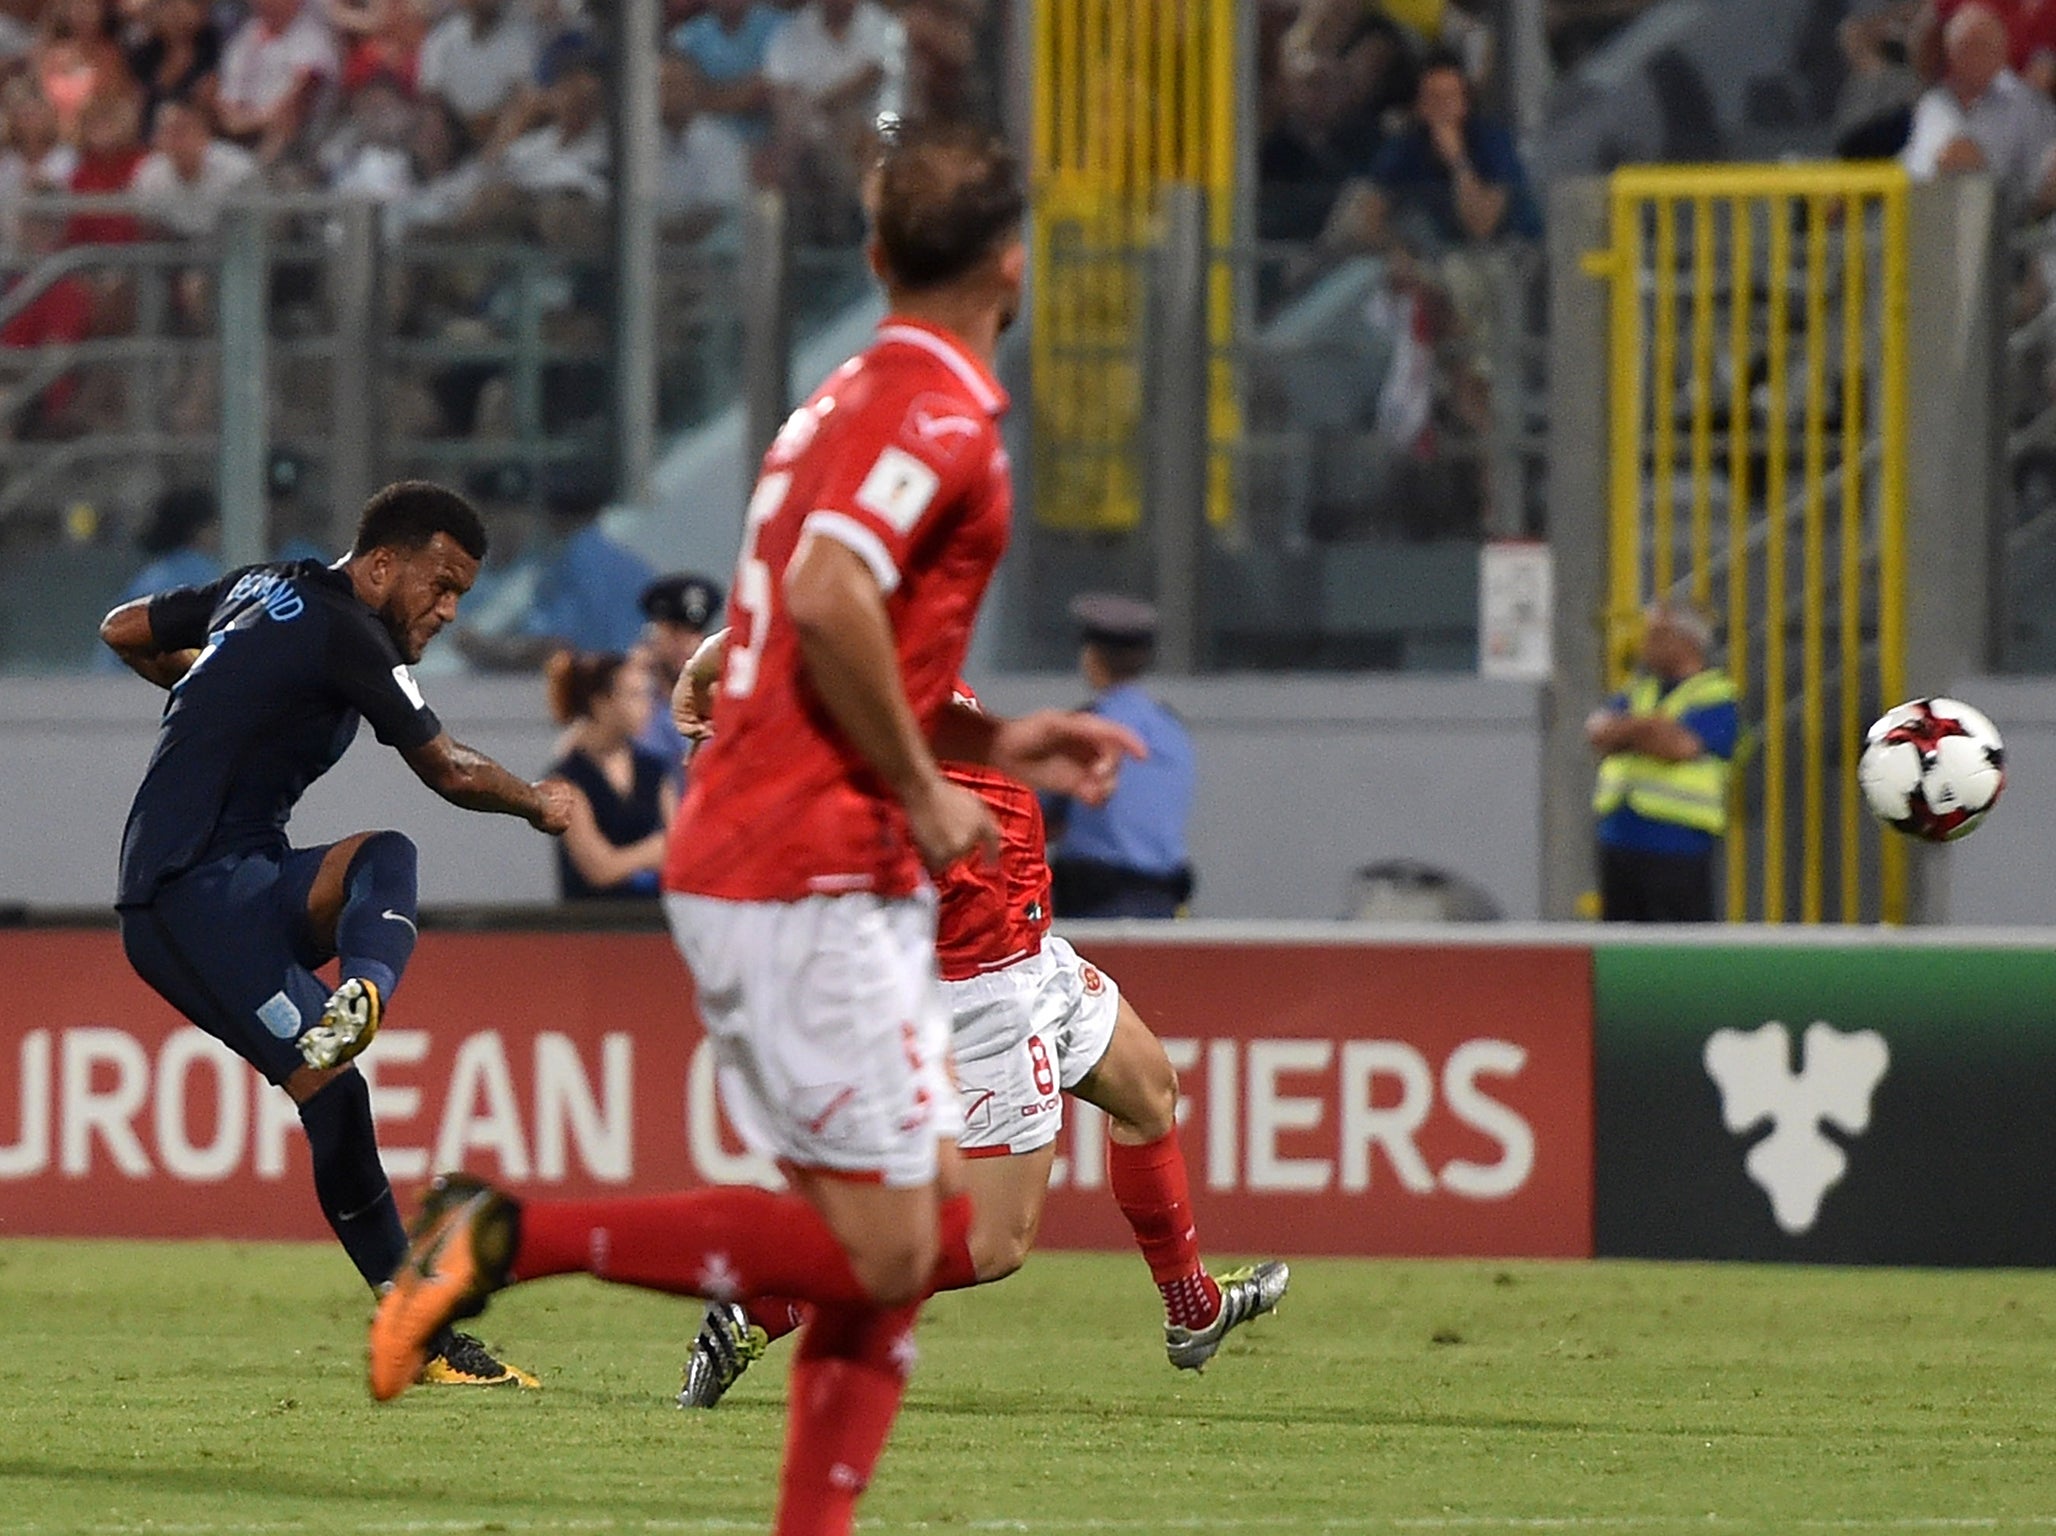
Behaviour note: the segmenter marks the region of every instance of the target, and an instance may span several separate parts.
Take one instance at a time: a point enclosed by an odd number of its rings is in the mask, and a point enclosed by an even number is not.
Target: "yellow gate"
[[[1653,598],[1692,599],[1726,621],[1729,664],[1753,722],[1725,852],[1729,918],[1813,922],[1836,919],[1904,921],[1907,902],[1905,850],[1897,837],[1880,837],[1862,809],[1853,763],[1868,710],[1900,701],[1904,683],[1907,178],[1897,166],[1818,165],[1635,168],[1615,172],[1611,184],[1611,247],[1588,260],[1593,273],[1611,281],[1608,665],[1616,681],[1627,669],[1640,610]]]
[[[1139,350],[1147,299],[1144,260],[1155,239],[1158,193],[1168,182],[1196,183],[1209,193],[1209,238],[1223,252],[1233,236],[1235,213],[1236,0],[1043,0],[1035,8],[1032,350],[1037,517],[1051,527],[1090,532],[1126,532],[1140,522],[1141,482],[1136,440],[1142,409]],[[1210,421],[1216,443],[1235,436],[1236,409],[1231,365],[1219,354],[1232,333],[1234,286],[1227,258],[1221,254],[1210,273],[1209,321],[1217,352],[1210,377]],[[1210,477],[1212,514],[1223,518],[1230,507],[1224,455],[1216,451]]]

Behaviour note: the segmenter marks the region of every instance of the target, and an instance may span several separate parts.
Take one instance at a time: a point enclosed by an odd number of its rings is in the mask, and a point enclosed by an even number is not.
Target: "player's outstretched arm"
[[[552,835],[561,834],[570,823],[573,791],[561,781],[528,782],[518,777],[483,753],[456,741],[445,730],[426,743],[402,754],[422,782],[444,799],[465,809],[518,816],[539,830]]]
[[[149,614],[150,598],[144,597],[125,603],[108,613],[99,626],[99,637],[132,671],[160,688],[170,689],[184,676],[199,653],[198,647],[163,648],[154,634]]]
[[[989,857],[998,854],[998,832],[989,810],[975,793],[944,779],[904,691],[891,622],[879,582],[861,556],[832,538],[815,536],[804,539],[784,573],[783,591],[787,612],[795,627],[807,675],[838,725],[907,811],[913,838],[930,870],[940,871],[983,845]]]
[[[938,755],[948,760],[986,764],[1043,792],[1074,798],[1093,805],[1104,803],[1114,786],[1121,761],[1148,757],[1146,745],[1130,729],[1097,715],[1080,711],[1038,711],[1012,720],[988,715],[973,707],[954,702],[938,725],[933,744]]]

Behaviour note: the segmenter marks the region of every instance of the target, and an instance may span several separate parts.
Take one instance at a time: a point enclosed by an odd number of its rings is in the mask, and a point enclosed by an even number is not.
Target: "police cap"
[[[1154,644],[1157,632],[1157,614],[1153,605],[1141,599],[1110,593],[1084,593],[1072,599],[1069,610],[1085,641],[1125,647],[1148,647]]]
[[[720,586],[708,578],[694,573],[675,573],[658,578],[643,589],[638,600],[641,612],[649,620],[676,624],[703,632],[707,630],[722,604],[724,595]]]

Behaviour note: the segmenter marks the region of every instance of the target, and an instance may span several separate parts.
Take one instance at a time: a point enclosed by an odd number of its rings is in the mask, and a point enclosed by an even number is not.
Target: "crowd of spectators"
[[[2036,218],[2056,209],[2056,7],[2046,0],[1875,0],[1857,6],[1840,31],[1848,73],[1836,117],[1837,147],[1848,158],[1900,158],[1915,179],[1978,172],[1992,174],[2018,218]]]
[[[1298,0],[1266,10],[1257,232],[1273,249],[1262,282],[1283,419],[1325,433],[1308,520],[1315,538],[1357,537],[1395,524],[1406,537],[1474,536],[1488,511],[1481,441],[1491,422],[1495,360],[1508,284],[1505,250],[1541,236],[1539,202],[1508,125],[1479,105],[1497,93],[1500,50],[1476,0]]]
[[[12,272],[61,246],[204,237],[238,194],[336,192],[374,200],[384,236],[475,247],[503,241],[541,246],[562,258],[545,301],[545,344],[599,351],[605,344],[604,256],[612,194],[610,9],[585,0],[212,0],[0,0],[0,251]],[[668,241],[730,251],[739,207],[756,184],[790,189],[802,243],[852,243],[858,235],[857,174],[878,112],[982,113],[990,98],[977,47],[989,0],[668,0],[661,37],[658,218]],[[395,335],[470,344],[507,329],[510,273],[431,261],[390,286]],[[25,377],[29,347],[122,334],[133,328],[133,282],[93,276],[59,284],[0,331],[0,376]],[[513,428],[492,368],[473,364],[397,382],[382,404],[399,437],[468,436]],[[120,406],[75,379],[0,396],[0,422],[10,436],[68,436],[116,424]],[[39,194],[133,194],[140,214],[83,211],[62,219],[27,216]],[[577,430],[603,393],[557,371],[545,431]],[[198,335],[211,297],[196,275],[181,286],[177,317]],[[274,305],[312,297],[289,282],[273,285]]]

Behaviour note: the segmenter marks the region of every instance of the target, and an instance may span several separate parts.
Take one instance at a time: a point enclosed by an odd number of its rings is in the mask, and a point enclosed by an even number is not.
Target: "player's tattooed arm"
[[[170,689],[186,674],[199,654],[198,648],[162,649],[153,631],[149,614],[149,600],[146,596],[123,604],[106,615],[99,627],[100,638],[132,671],[160,688]]]
[[[518,816],[546,834],[561,834],[570,823],[572,790],[561,781],[528,782],[518,777],[485,754],[455,740],[445,731],[403,755],[422,782],[444,799],[465,809]]]

